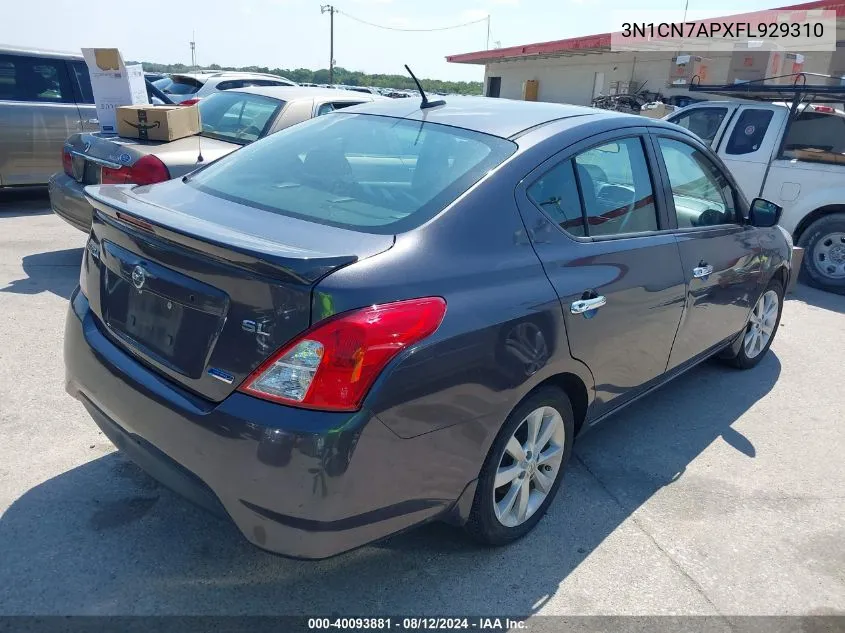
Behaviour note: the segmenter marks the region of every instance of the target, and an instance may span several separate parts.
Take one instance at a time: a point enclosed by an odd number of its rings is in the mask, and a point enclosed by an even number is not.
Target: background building
[[[706,67],[706,78],[702,83],[727,83],[801,71],[845,77],[845,0],[823,0],[775,9],[779,11],[836,10],[838,26],[838,52],[809,52],[798,56],[781,53],[723,52],[708,53],[705,60],[698,62],[694,56],[682,54],[679,59],[686,62],[680,69],[669,52],[611,52],[611,33],[453,55],[446,58],[451,63],[480,64],[485,66],[484,92],[487,96],[589,105],[594,96],[630,92],[644,86],[644,90],[660,94],[667,98],[690,95],[687,84],[702,62]],[[742,16],[731,16],[714,20],[739,20]]]

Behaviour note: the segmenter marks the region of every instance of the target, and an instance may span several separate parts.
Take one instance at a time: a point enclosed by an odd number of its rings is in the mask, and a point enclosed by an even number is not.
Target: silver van
[[[88,69],[81,54],[4,46],[0,44],[0,187],[46,184],[52,174],[62,170],[62,149],[64,141],[73,133],[98,130],[98,123]]]

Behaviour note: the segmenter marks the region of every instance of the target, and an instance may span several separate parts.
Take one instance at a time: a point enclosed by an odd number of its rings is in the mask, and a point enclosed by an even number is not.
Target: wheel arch
[[[589,404],[589,396],[586,385],[582,379],[574,373],[565,372],[550,376],[536,385],[521,399],[520,403],[529,397],[538,390],[545,387],[552,386],[564,391],[568,397],[572,406],[574,417],[575,435],[577,436],[584,424]]]
[[[812,223],[825,216],[836,213],[845,213],[845,204],[831,204],[816,208],[805,216],[798,224],[793,234],[794,242],[797,244],[803,234]]]

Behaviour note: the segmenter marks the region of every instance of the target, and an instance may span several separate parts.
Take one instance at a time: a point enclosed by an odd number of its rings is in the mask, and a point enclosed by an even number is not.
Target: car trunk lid
[[[214,402],[224,399],[271,353],[311,325],[311,289],[322,277],[341,267],[391,248],[394,236],[364,234],[287,217],[222,200],[173,180],[153,187],[95,186],[85,188],[87,196],[95,210],[92,232],[83,264],[82,283],[99,326],[113,342],[159,373]]]
[[[101,180],[101,170],[103,166],[113,169],[129,169],[143,156],[151,154],[160,159],[168,169],[171,178],[181,177],[201,165],[197,160],[201,153],[205,164],[236,150],[240,145],[206,137],[192,136],[169,142],[157,141],[145,141],[96,132],[75,134],[67,139],[65,146],[71,153],[72,158],[73,176],[78,182],[85,184],[99,184]]]

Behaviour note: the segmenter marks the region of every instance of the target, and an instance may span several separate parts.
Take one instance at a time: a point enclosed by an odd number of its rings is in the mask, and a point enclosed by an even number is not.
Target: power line
[[[376,24],[356,17],[344,11],[335,9],[336,12],[360,23],[377,28],[388,30],[406,32],[428,32],[449,30],[459,28],[487,21],[489,20],[489,16],[484,17],[479,19],[460,24],[450,26],[433,28],[402,28]]]

